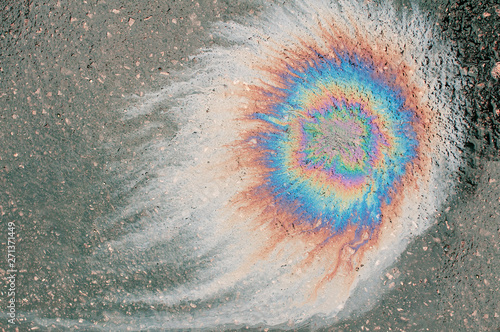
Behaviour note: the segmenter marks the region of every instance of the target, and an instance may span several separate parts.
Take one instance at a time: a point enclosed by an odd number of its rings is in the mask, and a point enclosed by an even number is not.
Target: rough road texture
[[[424,1],[421,7],[433,12],[445,35],[457,46],[458,58],[467,84],[463,91],[467,101],[466,114],[469,120],[469,139],[467,155],[468,164],[462,168],[461,179],[462,187],[455,199],[444,211],[436,226],[425,236],[414,243],[401,258],[393,274],[388,274],[386,282],[396,288],[374,311],[354,321],[337,326],[346,331],[365,329],[374,330],[417,331],[491,331],[500,328],[500,300],[497,294],[500,287],[500,208],[500,165],[498,161],[500,145],[500,77],[494,73],[500,58],[499,44],[500,38],[500,6],[494,1],[446,1],[442,2]]]
[[[118,137],[128,131],[113,112],[123,101],[122,95],[141,94],[167,84],[170,71],[179,70],[189,63],[188,57],[212,42],[205,29],[211,21],[228,19],[234,14],[253,14],[251,7],[228,1],[145,1],[125,3],[117,0],[57,1],[11,1],[2,3],[0,37],[0,211],[3,223],[14,220],[18,228],[18,312],[31,312],[29,316],[19,315],[19,326],[24,330],[38,326],[33,317],[74,319],[77,327],[79,320],[106,321],[105,311],[120,310],[134,315],[134,308],[112,307],[112,302],[89,303],[105,290],[119,291],[130,287],[130,280],[120,276],[119,271],[89,271],[85,256],[107,239],[107,234],[94,227],[93,220],[109,211],[121,199],[106,172],[106,159],[99,150],[110,137]],[[498,48],[500,28],[500,7],[492,1],[425,1],[422,7],[435,14],[446,36],[456,43],[460,63],[468,84],[465,89],[470,127],[468,151],[464,151],[469,161],[462,174],[463,189],[428,234],[418,240],[403,254],[394,270],[384,280],[391,290],[380,304],[365,315],[335,327],[346,331],[371,330],[490,331],[500,326],[499,289],[500,282],[499,243],[500,165],[498,161],[500,108],[500,78],[493,69],[500,60]],[[153,276],[138,275],[133,278],[134,287],[155,288],[162,283]],[[134,158],[126,147],[132,138],[122,137],[123,147],[116,156],[125,162]],[[151,135],[172,135],[176,128],[166,124]],[[1,250],[4,258],[6,232],[2,227]],[[5,308],[5,289],[0,289],[0,307]],[[5,278],[4,263],[0,261],[0,277]],[[147,173],[137,181],[148,181]],[[144,117],[136,120],[141,123],[149,120]],[[6,321],[0,321],[0,327],[6,327]],[[135,137],[136,142],[149,137]]]

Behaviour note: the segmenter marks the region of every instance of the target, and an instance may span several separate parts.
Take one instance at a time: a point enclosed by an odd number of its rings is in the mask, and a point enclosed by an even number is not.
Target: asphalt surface
[[[1,256],[7,257],[7,222],[16,222],[17,283],[17,326],[19,330],[48,329],[37,318],[72,320],[76,328],[81,320],[101,322],[106,319],[104,311],[117,309],[100,304],[88,305],[104,290],[120,290],[126,282],[113,274],[94,275],[86,268],[91,251],[110,236],[96,228],[95,220],[112,210],[123,201],[118,182],[109,175],[106,166],[111,157],[104,153],[103,146],[111,142],[121,142],[113,160],[133,160],[137,157],[126,147],[145,141],[148,137],[130,137],[131,127],[152,120],[142,116],[133,122],[123,122],[115,111],[128,102],[126,96],[133,94],[140,96],[168,84],[174,72],[179,72],[193,60],[190,56],[218,41],[211,38],[208,29],[211,22],[259,13],[259,6],[223,1],[140,1],[87,0],[81,1],[5,1],[1,7],[0,56],[0,172]],[[453,1],[422,2],[422,9],[442,27],[444,35],[454,43],[467,85],[463,88],[469,131],[467,149],[463,151],[466,162],[460,174],[460,187],[429,231],[410,245],[386,277],[391,289],[376,307],[368,313],[343,322],[332,329],[348,331],[370,330],[417,331],[491,331],[500,328],[500,262],[499,258],[500,214],[500,164],[499,160],[500,78],[494,70],[499,61],[500,6],[492,1]],[[175,133],[176,126],[167,123],[154,133],[169,137]],[[0,290],[0,312],[6,313],[8,285]],[[8,276],[6,262],[0,262],[0,277],[4,279]],[[14,329],[3,316],[0,325],[2,329]],[[147,280],[136,280],[137,284],[147,286]]]

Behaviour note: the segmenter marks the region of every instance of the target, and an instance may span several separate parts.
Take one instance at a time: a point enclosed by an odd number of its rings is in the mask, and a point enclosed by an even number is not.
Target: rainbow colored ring
[[[254,124],[253,129],[246,132],[239,144],[239,158],[246,161],[246,166],[255,170],[258,180],[241,198],[247,208],[256,211],[264,211],[261,215],[261,224],[273,223],[289,234],[322,232],[321,245],[349,231],[353,234],[339,241],[357,251],[361,246],[370,241],[380,225],[398,214],[404,186],[412,187],[428,166],[428,160],[423,152],[430,133],[426,129],[430,111],[419,101],[420,90],[408,80],[407,70],[411,70],[401,58],[390,59],[391,53],[377,52],[369,46],[335,37],[323,31],[330,42],[330,49],[316,45],[303,45],[294,51],[288,51],[286,60],[275,58],[271,65],[261,68],[269,77],[266,83],[253,86],[248,98],[255,102],[244,111],[244,120]]]

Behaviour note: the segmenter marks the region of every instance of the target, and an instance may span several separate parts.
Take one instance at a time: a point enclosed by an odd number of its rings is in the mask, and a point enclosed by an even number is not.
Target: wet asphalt
[[[120,289],[125,282],[113,274],[94,275],[86,268],[91,251],[106,241],[108,235],[96,227],[95,220],[112,210],[123,201],[118,182],[111,177],[106,166],[110,160],[132,160],[137,157],[126,146],[139,145],[150,137],[128,137],[132,127],[151,120],[140,116],[135,123],[123,121],[116,111],[126,104],[126,96],[141,96],[168,84],[175,73],[192,64],[201,49],[219,43],[208,31],[211,22],[229,20],[244,15],[254,15],[260,11],[259,4],[244,4],[233,1],[143,1],[89,0],[78,3],[74,1],[28,1],[6,1],[1,4],[0,57],[0,245],[1,257],[7,257],[7,222],[16,222],[17,284],[17,326],[21,330],[46,329],[35,317],[72,319],[77,327],[80,320],[102,321],[107,307],[87,305],[105,289]],[[424,1],[421,5],[423,15],[428,15],[439,24],[445,37],[455,45],[458,60],[467,83],[463,90],[466,100],[465,110],[469,127],[467,148],[463,151],[466,162],[460,173],[460,186],[429,231],[412,243],[384,278],[390,290],[373,310],[331,328],[346,331],[374,330],[389,331],[491,331],[500,328],[500,261],[499,257],[500,215],[500,163],[499,159],[500,79],[493,70],[499,61],[500,6],[492,1]],[[175,134],[176,126],[167,123],[154,132],[167,137]],[[7,286],[0,290],[0,312],[7,309]],[[114,156],[105,153],[103,145],[119,142]],[[0,261],[0,278],[7,278],[7,259]],[[0,329],[14,328],[2,317]]]

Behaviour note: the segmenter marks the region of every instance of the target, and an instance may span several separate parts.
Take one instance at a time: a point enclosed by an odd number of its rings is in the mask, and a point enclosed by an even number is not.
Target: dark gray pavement
[[[87,266],[92,249],[106,241],[108,235],[95,227],[95,221],[123,202],[118,180],[109,175],[105,164],[111,160],[132,160],[136,158],[126,146],[138,144],[149,137],[128,137],[132,126],[141,126],[148,117],[140,117],[133,122],[123,122],[115,111],[127,101],[123,96],[134,94],[139,96],[168,84],[172,73],[190,65],[189,56],[218,41],[210,38],[207,28],[211,22],[257,13],[260,6],[243,4],[232,1],[135,1],[97,0],[77,1],[5,1],[1,4],[0,59],[0,257],[6,257],[7,222],[15,221],[17,228],[17,326],[20,331],[48,329],[37,318],[53,319],[54,330],[63,330],[56,318],[85,330],[106,320],[105,312],[116,310],[134,314],[134,310],[111,303],[92,303],[104,292],[127,288],[127,282],[114,273],[93,274]],[[331,328],[345,331],[374,330],[389,331],[491,331],[500,328],[500,241],[500,198],[499,125],[500,113],[499,80],[491,72],[499,60],[500,7],[492,1],[453,1],[423,2],[422,8],[440,24],[446,36],[456,44],[459,60],[468,83],[463,92],[467,97],[467,114],[470,126],[467,162],[461,173],[461,188],[431,229],[409,246],[386,278],[392,289],[372,311]],[[122,147],[111,158],[102,148],[108,142],[121,142]],[[6,313],[8,288],[0,289],[0,312]],[[166,136],[175,134],[176,127],[167,123],[155,132]],[[8,267],[0,260],[0,278],[6,279]],[[145,279],[135,281],[137,287],[151,287]],[[2,316],[0,329],[13,329]]]

